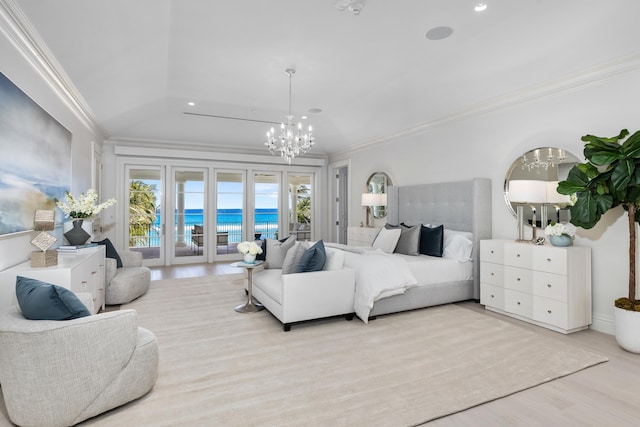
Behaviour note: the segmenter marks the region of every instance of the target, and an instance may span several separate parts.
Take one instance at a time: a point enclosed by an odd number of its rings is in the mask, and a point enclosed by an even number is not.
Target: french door
[[[125,246],[130,250],[142,253],[145,265],[163,265],[165,258],[165,240],[166,221],[163,206],[164,184],[165,186],[164,167],[160,166],[150,166],[126,165],[127,186],[125,191],[127,206],[125,207],[126,229]]]
[[[209,212],[207,208],[207,169],[199,168],[187,168],[173,167],[171,171],[171,197],[167,199],[168,223],[173,224],[168,230],[169,245],[168,250],[171,254],[171,264],[180,264],[206,261],[209,246],[208,239],[209,232],[206,226],[209,218]]]

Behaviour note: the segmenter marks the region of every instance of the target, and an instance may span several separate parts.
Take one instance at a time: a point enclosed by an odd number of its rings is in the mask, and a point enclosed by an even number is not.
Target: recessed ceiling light
[[[307,111],[310,113],[314,113],[314,114],[322,112],[322,109],[318,108],[312,108]]]
[[[195,103],[193,102],[188,102],[188,105],[191,106],[195,106]]]
[[[302,115],[301,118],[302,120],[306,120],[307,118],[307,116],[306,115]]]
[[[481,12],[487,9],[487,4],[482,2],[479,3],[477,3],[474,9],[475,9],[476,12]]]
[[[427,39],[432,40],[441,40],[446,38],[452,35],[454,31],[453,28],[446,26],[438,26],[431,29],[427,31],[426,35],[425,35]]]

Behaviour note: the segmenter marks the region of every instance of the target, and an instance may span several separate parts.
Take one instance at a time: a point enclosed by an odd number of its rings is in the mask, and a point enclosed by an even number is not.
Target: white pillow
[[[284,260],[288,250],[293,247],[296,241],[296,235],[291,235],[282,243],[277,240],[271,239],[266,239],[267,246],[266,257],[267,267],[271,269],[278,269],[282,268]]]
[[[338,249],[325,247],[326,259],[325,264],[322,270],[339,270],[343,268],[344,262],[344,252]]]
[[[445,228],[444,232],[443,255],[444,258],[449,258],[454,259],[460,262],[465,262],[470,260],[471,258],[473,247],[472,233],[466,232],[449,232],[449,234]]]
[[[376,237],[372,245],[374,249],[379,249],[386,253],[393,253],[395,249],[401,234],[401,229],[390,229],[382,228]]]

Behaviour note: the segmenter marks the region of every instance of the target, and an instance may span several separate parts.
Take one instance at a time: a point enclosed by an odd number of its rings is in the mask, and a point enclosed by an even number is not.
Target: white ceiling
[[[483,13],[474,12],[475,0],[367,0],[359,16],[335,8],[336,0],[55,0],[15,0],[96,116],[99,125],[110,138],[166,141],[174,147],[189,143],[236,148],[261,148],[269,124],[189,115],[184,112],[278,122],[287,114],[288,80],[284,70],[292,66],[298,70],[293,80],[293,108],[296,119],[306,113],[317,137],[316,153],[338,152],[423,128],[431,123],[478,108],[498,98],[549,85],[637,56],[640,50],[640,0],[486,0],[487,8]],[[425,33],[431,28],[444,25],[454,28],[453,36],[439,41],[426,40]],[[322,113],[308,113],[311,108],[322,108]]]

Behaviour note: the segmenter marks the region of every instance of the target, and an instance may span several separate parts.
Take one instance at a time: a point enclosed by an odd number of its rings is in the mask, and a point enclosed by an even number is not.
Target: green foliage
[[[629,267],[628,300],[635,306],[636,285],[635,280],[636,258],[635,254],[636,240],[636,223],[640,222],[640,215],[636,215],[636,209],[640,200],[640,130],[627,138],[629,132],[624,128],[618,135],[610,138],[587,135],[581,138],[585,142],[584,155],[587,161],[572,168],[566,180],[559,183],[557,189],[558,193],[566,195],[576,195],[576,202],[570,207],[571,221],[574,225],[587,229],[594,227],[606,212],[620,205],[628,212],[629,226]],[[623,308],[618,299],[616,306]]]
[[[638,204],[640,200],[640,131],[636,132],[625,140],[629,132],[625,128],[616,136],[608,138],[589,135],[583,136],[582,140],[586,142],[584,152],[587,162],[574,166],[569,173],[567,179],[559,183],[557,191],[561,194],[570,195],[576,194],[577,200],[575,204],[569,208],[571,215],[571,221],[574,225],[587,229],[594,227],[599,221],[602,215],[611,209],[621,205],[628,210],[629,203]],[[640,223],[640,215],[634,220]]]
[[[151,226],[156,221],[156,197],[154,192],[154,188],[150,185],[138,180],[134,180],[130,182],[129,197],[129,233],[130,237],[129,242],[129,246],[138,246],[147,244],[148,233]]]

